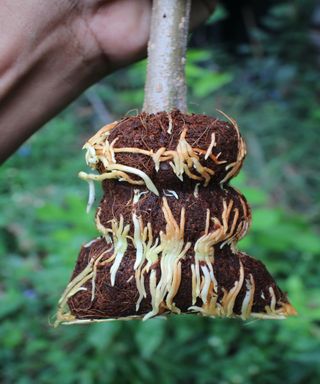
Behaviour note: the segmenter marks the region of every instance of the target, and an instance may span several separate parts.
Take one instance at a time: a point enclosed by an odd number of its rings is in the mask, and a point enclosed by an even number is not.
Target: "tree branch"
[[[148,60],[145,90],[145,96],[143,110],[148,113],[153,113],[163,111],[170,111],[176,108],[183,112],[187,111],[186,98],[185,65],[185,58],[188,32],[190,12],[191,0],[153,0],[153,6],[151,24],[150,38],[148,46]]]

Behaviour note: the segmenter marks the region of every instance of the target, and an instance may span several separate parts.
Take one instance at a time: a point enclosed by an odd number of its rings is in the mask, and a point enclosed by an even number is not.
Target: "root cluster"
[[[94,181],[103,181],[104,195],[96,213],[96,226],[101,236],[82,247],[70,282],[60,300],[56,324],[62,322],[66,324],[117,319],[150,318],[171,313],[196,313],[203,316],[218,317],[265,318],[280,319],[296,313],[286,296],[279,288],[262,263],[236,249],[236,244],[247,232],[251,219],[250,210],[244,197],[228,185],[228,181],[239,172],[246,153],[245,145],[235,121],[229,118],[227,122],[202,115],[188,115],[175,111],[169,114],[165,112],[149,115],[145,113],[105,126],[85,144],[87,165],[99,171],[99,175],[81,172],[79,176],[89,182],[90,189],[89,208],[94,200]]]

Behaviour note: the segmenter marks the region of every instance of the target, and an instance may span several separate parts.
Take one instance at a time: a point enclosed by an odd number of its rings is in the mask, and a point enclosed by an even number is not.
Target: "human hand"
[[[143,57],[146,53],[151,15],[152,0],[54,0],[47,2],[40,0],[1,0],[0,5],[0,33],[1,37],[0,48],[0,163],[13,153],[21,144],[45,123],[64,108],[88,87],[116,69],[131,63]],[[208,17],[214,7],[215,0],[194,0],[191,15],[191,27],[196,25]]]
[[[75,37],[82,48],[84,56],[90,56],[93,54],[103,58],[105,71],[109,71],[131,63],[145,56],[149,34],[149,30],[151,15],[152,1],[148,0],[84,0],[74,5],[75,19]],[[215,0],[202,0],[200,1],[193,1],[190,24],[192,29],[206,19],[213,12],[215,5]],[[66,0],[59,0],[62,5]]]

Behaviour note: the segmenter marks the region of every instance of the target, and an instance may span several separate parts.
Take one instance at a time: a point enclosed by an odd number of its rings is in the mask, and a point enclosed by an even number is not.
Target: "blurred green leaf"
[[[227,13],[226,9],[220,4],[219,4],[217,5],[216,6],[215,11],[214,11],[206,22],[206,24],[210,25],[218,22],[226,18],[228,14]]]
[[[196,97],[202,98],[206,97],[213,92],[217,91],[218,89],[231,82],[233,77],[231,73],[223,73],[214,72],[210,73],[204,74],[195,82],[193,91]]]
[[[155,354],[160,345],[163,341],[164,337],[165,325],[165,320],[159,319],[151,319],[153,320],[141,323],[135,335],[136,342],[143,358],[150,358],[154,354]]]
[[[11,314],[15,314],[23,305],[23,298],[20,292],[13,290],[9,290],[5,293],[0,295],[0,319],[8,316]]]

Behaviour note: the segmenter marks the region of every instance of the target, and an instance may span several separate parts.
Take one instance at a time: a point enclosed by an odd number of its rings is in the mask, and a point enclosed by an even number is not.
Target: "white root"
[[[110,165],[108,171],[100,175],[92,174],[88,174],[84,172],[79,172],[79,177],[84,180],[89,181],[87,180],[102,181],[108,179],[117,179],[120,181],[126,181],[132,184],[140,185],[145,184],[149,190],[159,196],[159,193],[153,182],[151,180],[144,172],[138,169],[131,167],[119,164]],[[136,175],[143,179],[143,181],[135,180],[130,178],[126,173],[131,173]]]
[[[181,311],[175,305],[173,301],[175,295],[179,287],[181,279],[181,266],[179,262],[185,255],[191,244],[189,243],[184,244],[185,211],[183,207],[181,211],[180,224],[178,224],[174,218],[165,196],[163,199],[163,205],[162,209],[166,220],[166,233],[160,232],[161,255],[160,266],[161,272],[161,276],[157,285],[152,287],[151,295],[152,297],[152,309],[144,318],[145,320],[154,316],[160,313],[160,306],[164,304],[172,312],[178,313]]]
[[[216,146],[215,133],[212,133],[211,136],[211,141],[209,146],[207,150],[204,158],[205,158],[206,161],[208,158],[211,154],[213,147]]]
[[[199,189],[200,183],[196,183],[194,190],[194,194],[193,192],[195,198],[198,198],[199,196]]]
[[[225,168],[226,171],[230,170],[224,178],[220,182],[221,186],[223,184],[237,174],[241,167],[243,161],[246,155],[246,147],[245,143],[240,134],[239,128],[237,122],[232,118],[227,115],[227,114],[220,110],[216,110],[220,113],[228,120],[230,121],[230,122],[236,130],[237,135],[238,139],[238,146],[237,157],[236,161],[232,163],[227,165]]]
[[[169,122],[167,133],[172,134],[173,124],[171,113],[167,113]]]
[[[86,180],[88,181],[89,191],[88,201],[87,205],[86,212],[89,213],[93,204],[95,200],[95,189],[94,182],[91,180]]]
[[[134,196],[132,202],[133,204],[137,204],[143,195],[147,194],[150,191],[141,191],[138,189],[134,189]]]
[[[254,295],[255,291],[255,283],[252,274],[250,274],[248,279],[246,281],[246,293],[242,303],[241,310],[241,318],[244,320],[248,319],[250,316],[253,304]]]
[[[173,190],[168,190],[170,189],[165,190],[164,188],[163,193],[163,195],[167,197],[173,197],[177,199],[178,200],[179,198],[178,193]]]
[[[114,248],[114,261],[110,270],[110,275],[111,285],[114,286],[117,272],[123,257],[127,248],[127,241],[128,233],[131,226],[128,224],[124,226],[124,220],[122,214],[120,216],[119,224],[114,218],[112,221],[112,232]]]

